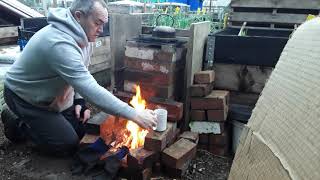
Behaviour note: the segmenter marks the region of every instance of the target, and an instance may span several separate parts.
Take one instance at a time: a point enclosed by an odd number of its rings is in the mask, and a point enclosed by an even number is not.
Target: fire
[[[143,98],[142,100],[140,86],[138,86],[140,85],[136,86],[136,95],[134,96],[133,97],[131,101],[130,100],[130,104],[138,111],[141,111],[145,109],[146,106],[146,102]]]
[[[148,132],[149,131],[141,128],[135,123],[122,118],[112,116],[106,120],[102,125],[100,125],[100,134],[107,144],[114,143],[113,147],[108,151],[115,151],[119,148],[123,146],[127,146],[130,150],[135,149],[144,145],[145,138]],[[136,94],[129,103],[138,111],[138,113],[142,111],[146,108],[146,102],[141,96],[140,86],[136,86]]]
[[[126,125],[126,127],[131,133],[128,139],[131,141],[130,148],[131,149],[135,149],[144,145],[145,136],[147,135],[148,131],[141,128],[135,123],[131,121],[128,121]],[[142,100],[140,86],[136,86],[136,94],[135,97],[134,95],[130,103],[139,113],[140,110],[140,112],[144,110],[146,106],[146,102],[143,98]]]

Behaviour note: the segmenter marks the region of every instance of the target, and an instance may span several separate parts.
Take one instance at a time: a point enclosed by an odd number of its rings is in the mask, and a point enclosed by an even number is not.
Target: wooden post
[[[206,21],[205,22],[201,22],[192,24],[190,30],[190,38],[188,42],[188,47],[186,63],[185,67],[184,92],[184,120],[182,126],[181,124],[182,132],[187,131],[189,122],[190,117],[189,112],[190,114],[190,86],[192,85],[193,81],[194,74],[202,70],[203,56],[204,49],[205,43],[210,32],[210,22]]]

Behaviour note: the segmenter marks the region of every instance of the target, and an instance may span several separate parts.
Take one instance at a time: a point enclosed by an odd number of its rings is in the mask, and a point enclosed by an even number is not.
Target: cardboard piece
[[[236,179],[239,180],[244,179],[248,180],[291,179],[320,179],[320,174],[319,170],[320,164],[320,155],[319,151],[320,143],[320,111],[319,107],[320,95],[320,83],[319,79],[320,75],[320,18],[316,18],[308,21],[299,27],[288,42],[282,53],[280,58],[258,101],[247,126],[243,132],[240,141],[229,177],[230,180]]]

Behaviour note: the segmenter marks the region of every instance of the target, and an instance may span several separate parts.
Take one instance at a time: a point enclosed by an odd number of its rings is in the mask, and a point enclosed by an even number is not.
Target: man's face
[[[89,42],[94,42],[99,35],[103,32],[103,28],[104,24],[108,22],[108,13],[107,11],[100,3],[96,2],[93,6],[91,13],[85,16],[85,15],[80,16],[79,21],[80,19],[80,24],[84,30],[87,36]]]

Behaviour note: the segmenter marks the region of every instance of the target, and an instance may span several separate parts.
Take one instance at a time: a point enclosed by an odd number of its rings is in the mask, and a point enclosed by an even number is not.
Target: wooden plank
[[[276,14],[268,13],[246,12],[233,12],[230,17],[230,20],[228,21],[235,22],[246,22],[251,23],[249,22],[260,23],[269,23],[288,24],[301,24],[306,21],[306,19],[308,15],[304,14],[288,14],[280,13]]]
[[[249,66],[245,65],[229,64],[215,63],[213,67],[215,71],[216,75],[215,84],[215,89],[221,89],[241,92],[252,93],[261,93],[268,78],[273,70],[273,68],[271,67]]]
[[[297,0],[232,0],[230,6],[234,8],[235,7],[244,7],[263,8],[277,8],[296,9],[310,9],[319,10],[320,8],[320,1],[314,0],[303,0],[305,1]]]
[[[275,6],[275,5],[274,1],[266,0],[258,0],[260,1],[254,0],[232,0],[230,6],[233,7],[254,7],[267,8],[271,8]]]
[[[190,38],[188,42],[188,49],[186,59],[185,71],[184,86],[184,97],[184,121],[181,127],[182,127],[182,132],[188,129],[188,127],[190,116],[190,86],[191,86],[193,82],[194,74],[202,70],[203,52],[205,47],[205,43],[210,32],[210,22],[206,21],[205,22],[195,23],[192,24],[190,30]]]
[[[0,28],[0,39],[4,38],[8,38],[17,37],[18,35],[18,31],[17,26],[12,26],[14,27],[4,27]]]
[[[10,37],[4,38],[0,38],[0,45],[9,45],[16,44],[18,39],[17,35],[16,37]]]

